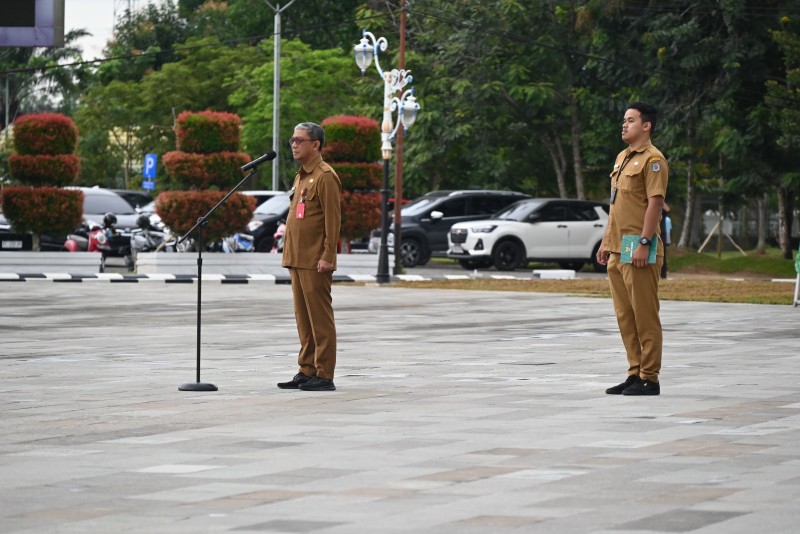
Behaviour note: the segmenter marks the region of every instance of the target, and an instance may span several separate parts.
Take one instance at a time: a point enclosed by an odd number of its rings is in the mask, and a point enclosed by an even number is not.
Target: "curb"
[[[185,274],[131,274],[109,273],[76,274],[68,273],[0,273],[0,282],[35,282],[90,283],[97,282],[120,283],[137,283],[156,282],[177,284],[181,283],[188,284],[196,283],[197,275]],[[257,283],[290,284],[290,277],[282,275],[258,274],[204,274],[201,279],[205,282],[218,282],[222,284],[240,284]],[[446,275],[431,277],[427,277],[419,275],[392,275],[389,281],[402,281],[406,282],[444,280],[495,279],[514,280],[532,280],[531,276],[525,277],[520,277],[509,275],[487,275],[478,277],[467,275]],[[378,283],[375,275],[333,275],[333,283]]]

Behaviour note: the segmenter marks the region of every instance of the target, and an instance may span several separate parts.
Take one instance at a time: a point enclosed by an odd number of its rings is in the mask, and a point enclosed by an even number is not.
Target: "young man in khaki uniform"
[[[659,314],[658,286],[661,267],[664,257],[664,249],[660,234],[660,222],[667,186],[669,170],[667,162],[662,153],[650,143],[656,125],[657,111],[653,106],[639,101],[630,105],[625,113],[622,128],[622,138],[629,146],[617,156],[611,176],[611,188],[609,220],[603,241],[597,253],[598,263],[606,264],[614,307],[629,366],[627,379],[622,383],[606,390],[606,394],[641,395],[660,395],[659,375],[662,357],[662,330]],[[631,263],[621,263],[622,235],[636,235],[639,243],[631,255]],[[651,241],[657,241],[656,263],[648,263],[648,257]]]
[[[298,357],[299,371],[290,381],[277,384],[280,389],[300,389],[310,391],[336,390],[333,380],[336,361],[336,333],[331,295],[332,275],[336,268],[336,258],[341,222],[341,182],[335,171],[322,160],[321,153],[324,142],[324,130],[315,123],[301,123],[295,129],[290,141],[294,159],[301,165],[296,175],[286,225],[282,264],[290,272],[297,326],[301,347]]]

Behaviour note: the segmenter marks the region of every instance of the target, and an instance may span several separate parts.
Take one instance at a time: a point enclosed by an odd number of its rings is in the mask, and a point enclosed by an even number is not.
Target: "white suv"
[[[605,272],[605,266],[598,264],[595,257],[603,237],[608,219],[609,205],[600,202],[563,199],[545,199],[534,198],[519,201],[493,215],[490,219],[458,223],[452,226],[448,235],[448,257],[457,259],[464,268],[471,269],[493,265],[499,270],[509,271],[527,265],[528,261],[555,261],[563,268],[578,270],[587,262],[591,262],[597,272]]]

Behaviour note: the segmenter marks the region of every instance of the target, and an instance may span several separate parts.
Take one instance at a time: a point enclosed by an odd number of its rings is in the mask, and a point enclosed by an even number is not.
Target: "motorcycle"
[[[85,219],[82,222],[80,227],[74,229],[72,233],[68,234],[67,238],[64,244],[65,249],[71,252],[84,252],[88,251],[89,235],[93,232],[101,228],[101,226],[93,221]]]
[[[248,252],[252,252],[255,250],[254,239],[251,235],[239,233],[223,238],[222,245],[222,249],[225,253]]]
[[[137,219],[137,229],[133,230],[130,240],[132,262],[135,268],[138,253],[143,252],[153,252],[163,250],[170,252],[174,251],[174,243],[171,244],[167,242],[168,232],[157,228],[151,223],[151,219],[146,215],[140,215]]]
[[[281,221],[273,235],[273,246],[270,253],[282,253],[284,243],[286,226],[285,221]]]
[[[89,232],[87,252],[100,252],[102,256],[100,272],[104,272],[105,266],[106,257],[123,257],[128,271],[133,271],[133,262],[131,258],[131,238],[130,234],[124,234],[118,231],[116,227],[117,219],[115,215],[111,213],[105,213],[103,220],[103,227],[95,227]]]

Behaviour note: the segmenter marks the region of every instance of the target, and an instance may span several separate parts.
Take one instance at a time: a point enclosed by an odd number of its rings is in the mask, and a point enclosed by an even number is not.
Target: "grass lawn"
[[[670,279],[660,281],[660,299],[671,300],[792,305],[795,284],[783,282],[772,282],[771,279],[795,279],[797,275],[793,262],[780,257],[779,250],[773,249],[760,256],[750,251],[746,257],[737,252],[725,252],[720,259],[713,253],[698,253],[692,250],[671,247],[668,251],[668,260]],[[401,287],[482,290],[544,292],[550,292],[603,297],[611,297],[607,279],[543,280],[539,279],[499,280],[477,278],[468,280],[438,280],[426,282],[395,282],[391,285]],[[541,264],[534,267],[546,268],[551,265]],[[585,266],[583,270],[590,270],[591,266]],[[453,260],[440,259],[449,263]]]

